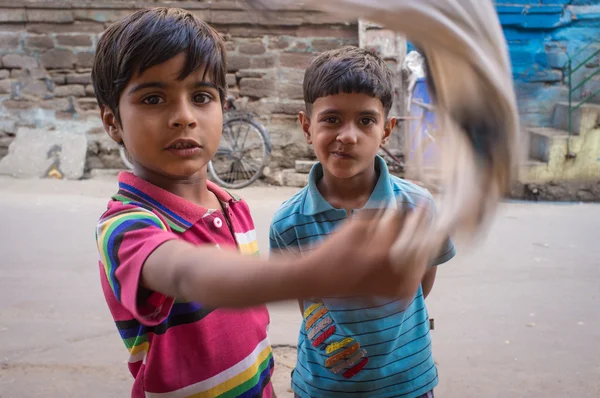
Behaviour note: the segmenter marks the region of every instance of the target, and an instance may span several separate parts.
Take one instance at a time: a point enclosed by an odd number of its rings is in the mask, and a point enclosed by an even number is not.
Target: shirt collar
[[[389,206],[395,207],[394,193],[390,179],[388,168],[383,158],[378,155],[375,158],[375,169],[380,173],[375,187],[363,209],[378,208]],[[308,216],[313,216],[320,213],[332,210],[339,211],[341,209],[336,209],[326,201],[317,188],[317,183],[323,176],[323,165],[319,162],[313,166],[309,174],[309,179],[303,207],[302,208],[302,214]]]
[[[172,229],[179,232],[183,232],[188,229],[196,223],[207,213],[208,209],[202,207],[188,201],[172,193],[152,184],[130,172],[121,172],[118,177],[119,189],[118,193],[112,199],[127,203],[134,203],[158,212],[166,219]],[[223,203],[232,203],[241,199],[232,195],[212,182],[207,181],[207,188],[216,195],[219,200]]]

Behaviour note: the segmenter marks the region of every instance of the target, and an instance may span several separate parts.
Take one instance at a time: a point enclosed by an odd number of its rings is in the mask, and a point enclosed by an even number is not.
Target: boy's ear
[[[311,122],[310,117],[306,112],[302,111],[300,111],[298,115],[298,118],[303,130],[306,141],[308,144],[312,144],[312,136],[310,130],[310,126]]]
[[[384,130],[384,137],[383,135],[382,140],[381,145],[386,145],[393,130],[396,125],[397,121],[398,120],[394,117],[390,117],[385,123]]]
[[[111,138],[117,143],[122,144],[123,140],[120,129],[115,115],[113,111],[107,106],[103,105],[101,108],[101,117],[105,130]]]

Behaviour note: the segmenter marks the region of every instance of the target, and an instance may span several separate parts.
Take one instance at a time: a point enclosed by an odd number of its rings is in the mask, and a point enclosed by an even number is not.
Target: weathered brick
[[[269,37],[268,48],[270,49],[274,49],[281,50],[289,48],[291,39],[288,38],[282,37],[275,38],[277,37]]]
[[[76,21],[75,23],[61,24],[27,24],[27,32],[42,34],[49,33],[79,33],[83,32],[90,33],[102,33],[105,29],[104,24],[95,22],[82,22]]]
[[[256,41],[254,42],[242,42],[238,44],[238,51],[243,54],[253,55],[257,55],[264,54],[266,51],[264,44],[261,42]]]
[[[289,67],[294,68],[305,69],[311,59],[314,55],[310,53],[285,52],[280,54],[280,67]]]
[[[58,35],[57,40],[58,44],[67,46],[80,47],[88,47],[92,46],[92,41],[90,35],[85,35],[77,34],[75,35]]]
[[[67,84],[66,83],[66,75],[62,74],[54,74],[51,76],[51,80],[52,80],[54,84],[61,85]]]
[[[87,9],[74,10],[74,15],[75,19],[83,21],[108,22],[115,22],[120,20],[131,14],[131,10],[107,9],[95,9],[93,10]]]
[[[48,92],[48,86],[46,82],[39,80],[30,81],[25,84],[22,89],[21,92],[26,95],[31,95],[41,97],[45,96]]]
[[[59,111],[72,111],[72,104],[68,98],[53,98],[55,99],[46,100],[41,102],[40,105],[41,108]]]
[[[332,50],[340,47],[344,45],[342,44],[340,40],[336,39],[315,39],[311,41],[311,47],[315,50],[320,52]]]
[[[26,24],[22,22],[20,23],[2,23],[2,29],[3,33],[7,33],[12,32],[16,33],[25,32],[26,30]]]
[[[25,47],[27,48],[50,49],[54,48],[54,41],[50,36],[46,35],[28,35],[25,40]]]
[[[12,9],[0,8],[0,22],[3,23],[10,22],[8,23],[22,22],[26,22],[26,14],[25,9]]]
[[[37,102],[26,100],[7,100],[2,103],[2,104],[6,109],[13,110],[24,110],[36,108],[38,106]]]
[[[274,67],[276,63],[276,59],[274,55],[270,55],[266,56],[259,56],[261,57],[256,56],[251,58],[250,64],[250,68],[257,69],[261,69],[270,68]]]
[[[285,83],[281,83],[279,87],[279,97],[283,99],[303,99],[303,88],[301,84]]]
[[[10,69],[14,68],[33,69],[37,67],[38,63],[36,59],[30,56],[23,55],[19,54],[6,54],[2,59],[2,61],[4,68],[10,68]]]
[[[227,71],[230,72],[235,72],[242,69],[246,69],[250,67],[250,57],[246,56],[230,56],[229,58],[228,56],[227,67]]]
[[[6,79],[8,78],[10,74],[9,70],[5,69],[0,69],[0,80]]]
[[[357,24],[353,23],[354,24],[330,26],[321,26],[310,24],[300,26],[296,32],[296,36],[301,37],[320,37],[343,38],[354,38],[358,42],[358,33]]]
[[[236,73],[237,78],[245,78],[249,77],[254,78],[262,78],[266,76],[268,71],[260,70],[244,69],[246,70],[241,70]]]
[[[85,91],[86,95],[91,97],[95,97],[95,92],[93,87],[94,86],[90,84],[85,86]]]
[[[42,79],[48,76],[47,71],[42,68],[37,68],[33,69],[15,69],[11,70],[10,75],[11,79],[20,79],[25,78],[36,79]]]
[[[0,33],[0,49],[6,50],[17,49],[20,45],[20,35],[17,33]],[[1,27],[4,28],[4,26]]]
[[[0,80],[0,94],[11,94],[12,92],[12,82],[9,80]]]
[[[85,97],[85,89],[83,85],[65,85],[63,86],[59,86],[55,87],[54,93],[56,97],[66,97],[70,96],[79,97]]]
[[[309,45],[305,42],[301,41],[297,41],[294,45],[290,50],[292,52],[309,52]]]
[[[66,83],[69,84],[81,84],[85,85],[87,84],[91,84],[91,75],[89,74],[70,74],[66,76]]]
[[[225,47],[226,51],[231,52],[235,51],[236,47],[236,46],[235,42],[231,41],[227,41],[226,43],[225,41]]]
[[[226,80],[228,87],[232,87],[236,85],[237,83],[236,78],[236,74],[230,73],[229,72],[226,76]]]
[[[80,110],[85,111],[99,111],[99,107],[97,102],[96,99],[92,98],[81,98],[77,100],[77,106]]]
[[[275,90],[275,81],[271,79],[247,78],[243,78],[240,82],[240,95],[255,98],[261,98],[265,97],[272,96]]]
[[[56,23],[60,24],[65,23],[70,23],[74,21],[73,14],[70,10],[56,10],[34,9],[28,9],[27,12],[27,22],[30,23],[40,23],[38,22]]]
[[[79,52],[76,57],[76,65],[79,71],[79,68],[90,68],[93,66],[94,56],[94,52]]]
[[[48,69],[71,68],[75,62],[76,58],[72,51],[61,49],[54,49],[48,51],[41,55],[41,61],[44,67]]]
[[[243,11],[221,10],[212,10],[210,16],[212,24],[256,24],[259,22],[259,18],[258,13],[252,12]]]
[[[304,69],[288,68],[281,68],[279,71],[279,77],[282,81],[302,84],[304,77],[305,71]]]

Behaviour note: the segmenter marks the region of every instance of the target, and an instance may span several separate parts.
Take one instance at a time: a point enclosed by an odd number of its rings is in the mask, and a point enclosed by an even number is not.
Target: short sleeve
[[[271,254],[278,254],[283,253],[284,249],[286,246],[281,235],[276,228],[273,222],[270,227],[269,234],[269,250]]]
[[[447,262],[455,256],[456,252],[455,247],[450,237],[448,237],[442,246],[439,252],[436,257],[432,261],[431,266],[436,266]],[[430,210],[432,221],[438,213],[437,207],[433,198],[428,191],[430,201],[428,201],[429,205],[429,212]]]
[[[115,297],[127,311],[128,311],[141,323],[148,326],[153,326],[162,322],[167,316],[175,300],[156,292],[149,291],[140,286],[141,272],[146,260],[154,250],[164,243],[178,238],[161,218],[151,211],[134,205],[121,205],[108,211],[99,222],[97,226],[96,239],[101,262],[104,269],[106,279]]]

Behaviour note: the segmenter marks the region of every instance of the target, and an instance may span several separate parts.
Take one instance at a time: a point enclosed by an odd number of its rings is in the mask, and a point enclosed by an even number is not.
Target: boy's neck
[[[334,176],[327,172],[327,170],[323,169],[323,177],[317,183],[317,188],[326,201],[335,208],[342,209],[349,211],[362,208],[368,201],[377,183],[379,175],[373,162],[373,167],[353,177],[346,179],[341,179]]]
[[[175,179],[160,175],[147,170],[140,170],[136,168],[134,172],[135,175],[149,182],[154,185],[197,205],[206,209],[218,208],[219,202],[214,193],[207,189],[207,177],[206,172],[200,172],[188,178],[180,179]]]

